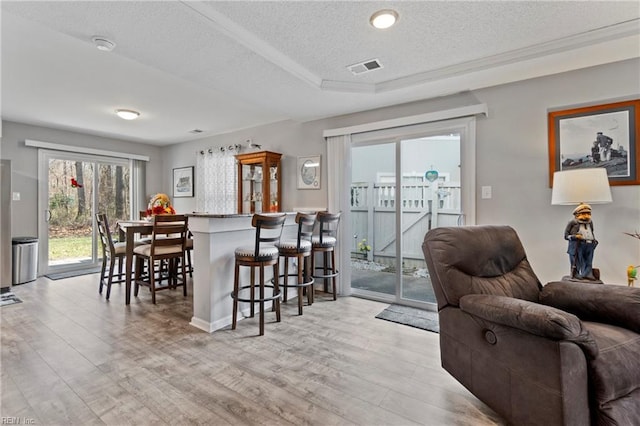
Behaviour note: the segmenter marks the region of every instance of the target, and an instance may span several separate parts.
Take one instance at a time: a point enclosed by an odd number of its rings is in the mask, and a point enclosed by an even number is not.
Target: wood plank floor
[[[183,298],[180,290],[158,292],[156,306],[151,304],[149,291],[144,288],[128,308],[124,304],[124,285],[114,285],[109,303],[97,291],[97,274],[52,281],[44,278],[11,289],[24,302],[0,308],[1,336],[1,386],[0,415],[44,425],[144,424],[277,425],[494,425],[505,422],[441,369],[437,334],[373,318],[388,305],[347,296],[334,301],[319,295],[313,305],[304,308],[304,316],[298,316],[296,302],[283,304],[282,323],[275,323],[275,315],[268,312],[265,336],[259,338],[257,318],[240,321],[236,331],[224,330],[209,334],[188,325],[192,313],[191,297]]]

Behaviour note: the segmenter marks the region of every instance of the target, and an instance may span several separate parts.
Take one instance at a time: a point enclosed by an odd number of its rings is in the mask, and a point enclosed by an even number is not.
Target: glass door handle
[[[50,221],[51,217],[51,211],[49,210],[45,210],[45,221],[48,223]]]

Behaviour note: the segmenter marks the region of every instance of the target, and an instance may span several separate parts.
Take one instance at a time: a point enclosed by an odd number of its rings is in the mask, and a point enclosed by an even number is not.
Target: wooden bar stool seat
[[[235,252],[234,288],[230,295],[233,299],[232,330],[236,330],[239,302],[250,303],[250,317],[254,317],[255,302],[260,304],[259,322],[259,334],[264,336],[265,302],[272,301],[272,308],[276,313],[276,321],[280,323],[280,304],[281,292],[277,280],[270,285],[265,284],[265,267],[273,265],[273,276],[278,277],[279,259],[279,251],[276,245],[280,239],[286,216],[284,214],[278,215],[267,215],[253,214],[252,225],[256,229],[254,245],[238,247]],[[242,266],[250,268],[250,283],[246,285],[240,284],[240,270]],[[259,268],[259,281],[256,286],[255,279],[255,268]],[[256,287],[259,293],[256,298]],[[267,294],[267,289],[272,290]]]
[[[315,222],[315,214],[297,213],[295,221],[298,225],[297,239],[281,240],[277,245],[279,252],[279,256],[284,257],[284,273],[278,276],[279,286],[283,288],[284,296],[283,301],[287,303],[287,288],[298,288],[298,312],[301,316],[303,312],[303,294],[306,289],[314,284],[314,278],[311,276],[309,262],[312,251],[312,235]],[[295,274],[289,273],[289,259],[296,259],[297,263],[297,271]],[[308,305],[313,304],[313,292],[310,288],[307,292]],[[294,277],[298,280],[294,283],[289,281],[289,277]]]
[[[337,288],[336,279],[340,272],[336,269],[335,256],[335,249],[338,241],[337,237],[340,218],[341,213],[331,213],[322,211],[317,213],[316,218],[318,225],[318,234],[312,237],[312,243],[311,268],[313,272],[313,278],[317,280],[319,279],[323,280],[324,286],[324,293],[328,292],[328,281],[332,282],[333,301],[337,299]],[[322,265],[316,266],[316,254],[322,253]]]

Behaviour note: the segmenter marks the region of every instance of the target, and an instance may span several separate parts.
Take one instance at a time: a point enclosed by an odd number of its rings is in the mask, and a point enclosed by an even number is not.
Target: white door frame
[[[462,190],[461,201],[464,218],[464,225],[475,225],[476,218],[476,114],[486,114],[486,105],[482,104],[471,108],[462,108],[459,115],[454,114],[447,119],[439,114],[432,115],[440,120],[408,123],[406,119],[388,120],[389,123],[403,122],[401,127],[385,128],[386,122],[381,122],[349,128],[326,130],[323,135],[327,138],[328,178],[328,207],[330,211],[341,211],[343,216],[341,220],[341,236],[350,235],[350,208],[348,196],[351,177],[351,159],[350,150],[353,143],[367,140],[403,138],[408,138],[412,135],[445,132],[449,130],[460,133],[461,176]],[[343,295],[351,295],[349,262],[350,256],[349,244],[339,244],[337,248],[338,265],[341,269],[339,284],[339,292]],[[429,118],[430,114],[408,117],[417,120]]]
[[[133,176],[133,167],[132,160],[96,155],[55,150],[39,149],[38,154],[38,238],[39,242],[38,253],[38,267],[39,275],[44,275],[53,272],[62,272],[79,269],[79,265],[75,264],[69,265],[63,265],[52,267],[49,264],[48,253],[48,226],[47,215],[49,207],[48,202],[49,159],[59,159],[71,161],[78,161],[95,163],[97,165],[101,163],[114,164],[119,164],[131,168],[130,176]],[[97,266],[98,241],[94,232],[94,240],[92,257],[97,261],[89,266]],[[92,216],[95,222],[95,213],[94,208],[97,204],[97,191],[94,191],[92,201],[91,199]],[[98,176],[97,167],[94,173],[94,187],[96,187]],[[81,264],[80,268],[86,268],[88,264]],[[133,189],[128,196],[133,197]],[[131,181],[130,188],[133,188]]]

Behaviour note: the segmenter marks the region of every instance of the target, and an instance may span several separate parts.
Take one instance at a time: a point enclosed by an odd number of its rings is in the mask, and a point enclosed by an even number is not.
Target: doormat
[[[11,292],[7,292],[0,295],[0,307],[3,306],[19,303],[23,302],[18,298]]]
[[[434,332],[439,334],[439,324],[438,313],[411,307],[394,304],[392,304],[375,317],[377,318]]]
[[[45,275],[45,277],[54,280],[58,280],[85,275],[98,273],[102,270],[99,266],[98,268],[87,269],[71,271],[57,273],[53,273]]]

